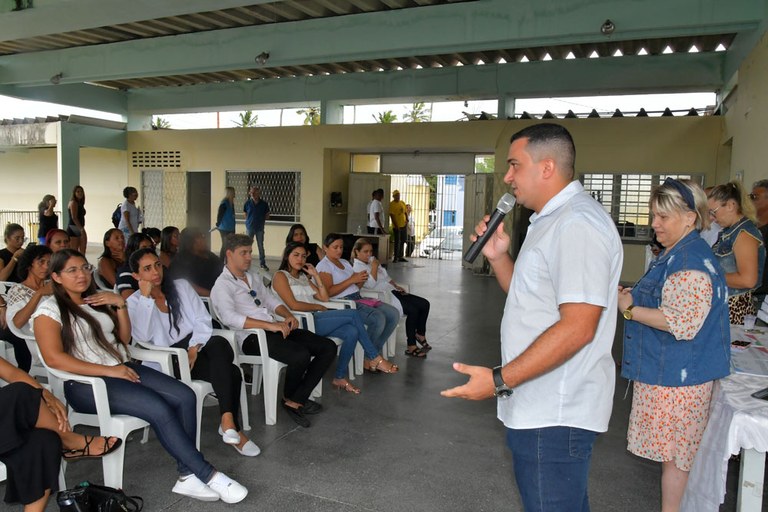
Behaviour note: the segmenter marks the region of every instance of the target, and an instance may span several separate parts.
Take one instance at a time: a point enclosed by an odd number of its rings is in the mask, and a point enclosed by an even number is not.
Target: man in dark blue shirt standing
[[[257,242],[261,269],[268,270],[265,259],[264,236],[265,221],[269,218],[269,206],[267,202],[260,198],[260,188],[257,186],[252,186],[249,193],[250,197],[246,202],[243,209],[246,215],[246,226],[247,234],[253,242],[254,235]]]

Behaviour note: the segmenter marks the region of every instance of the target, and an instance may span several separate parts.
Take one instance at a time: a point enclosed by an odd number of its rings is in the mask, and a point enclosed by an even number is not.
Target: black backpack
[[[119,225],[121,217],[121,209],[122,203],[119,203],[116,208],[112,214],[111,219],[113,224],[116,229]]]

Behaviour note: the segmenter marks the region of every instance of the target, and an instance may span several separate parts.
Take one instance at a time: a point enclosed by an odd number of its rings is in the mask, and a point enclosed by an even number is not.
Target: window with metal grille
[[[648,240],[650,236],[650,211],[648,204],[652,189],[660,184],[668,177],[679,179],[690,179],[703,184],[703,174],[652,174],[630,173],[606,174],[587,173],[579,175],[579,179],[588,193],[603,205],[616,224],[622,239]]]
[[[236,221],[245,222],[245,216],[242,206],[249,197],[249,191],[252,186],[259,186],[261,193],[261,198],[268,203],[270,211],[270,221],[287,222],[295,223],[300,221],[301,172],[297,171],[227,171],[226,172],[226,185],[235,188],[236,198]]]

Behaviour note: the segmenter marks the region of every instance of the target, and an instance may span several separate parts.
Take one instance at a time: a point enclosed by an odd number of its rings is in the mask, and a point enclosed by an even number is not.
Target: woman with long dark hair
[[[10,223],[5,227],[4,234],[5,247],[0,252],[0,281],[20,282],[20,280],[15,271],[18,260],[24,251],[23,246],[25,239],[25,233],[23,227],[15,223]]]
[[[85,206],[85,194],[82,186],[76,185],[73,189],[68,205],[69,219],[67,229],[70,239],[71,248],[85,254],[87,246],[87,234],[84,227],[86,211]]]
[[[179,241],[180,233],[178,228],[174,226],[167,226],[161,230],[161,237],[159,258],[161,262],[166,269],[170,268],[171,263],[178,251],[179,247]]]
[[[350,263],[342,258],[343,248],[343,240],[340,234],[330,233],[324,240],[325,257],[319,263],[317,269],[320,274],[321,281],[332,298],[342,298],[356,301],[356,311],[363,321],[370,337],[378,352],[382,352],[383,347],[397,326],[400,316],[399,312],[393,307],[382,302],[372,302],[363,298],[360,294],[360,288],[368,278],[368,274],[364,271],[355,273]],[[366,360],[365,369],[370,372],[377,372],[392,373],[398,367],[388,368],[379,360]]]
[[[286,245],[295,242],[301,243],[306,246],[308,253],[306,261],[309,264],[316,266],[325,255],[325,253],[321,247],[317,244],[311,243],[305,227],[301,224],[293,224],[290,228],[286,240]]]
[[[98,268],[98,272],[103,281],[111,288],[115,285],[117,277],[117,269],[124,264],[125,260],[124,249],[125,251],[125,238],[122,231],[116,228],[111,228],[104,233],[103,244],[104,250],[99,257]]]
[[[361,317],[352,309],[329,310],[322,303],[331,300],[316,268],[307,262],[308,252],[304,242],[291,242],[285,248],[279,269],[273,278],[272,285],[273,289],[290,310],[309,312],[313,314],[316,334],[327,337],[336,337],[343,340],[337,363],[336,372],[332,384],[336,387],[358,395],[361,391],[347,380],[347,373],[349,362],[353,356],[358,341],[365,351],[365,355],[371,362],[369,366],[379,366],[389,372],[395,372],[398,367],[382,357],[368,335]]]
[[[48,265],[52,252],[47,246],[32,245],[27,247],[19,259],[17,273],[22,281],[10,288],[7,294],[7,308],[6,319],[8,323],[13,323],[17,329],[24,329],[41,300],[53,293],[50,283],[46,283],[48,271]],[[31,367],[32,358],[25,340],[17,337],[11,332],[3,333],[3,339],[13,345],[18,368],[28,372]]]
[[[42,302],[33,316],[35,337],[45,362],[52,368],[77,374],[101,377],[106,385],[112,413],[138,417],[150,423],[160,443],[176,461],[180,476],[172,491],[204,501],[222,500],[228,503],[237,503],[246,497],[247,489],[215,469],[195,447],[196,431],[196,397],[191,388],[171,377],[130,360],[128,345],[131,335],[131,327],[126,302],[117,294],[110,292],[96,292],[92,279],[93,266],[78,251],[66,250],[55,254],[48,265],[53,284],[53,296]],[[96,412],[91,386],[66,380],[64,388],[69,405],[79,412],[92,414]]]
[[[138,284],[138,290],[128,297],[127,302],[134,340],[160,346],[171,346],[187,350],[192,378],[210,382],[218,399],[221,417],[219,431],[224,443],[232,445],[241,455],[256,456],[260,453],[258,446],[247,438],[240,429],[238,418],[242,381],[240,370],[233,364],[234,353],[228,341],[220,336],[213,336],[212,320],[202,301],[188,282],[182,279],[174,280],[164,274],[162,265],[153,250],[145,248],[135,251],[131,256],[129,262],[133,277]]]

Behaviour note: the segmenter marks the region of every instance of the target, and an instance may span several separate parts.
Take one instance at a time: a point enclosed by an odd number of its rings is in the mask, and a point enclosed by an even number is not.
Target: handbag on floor
[[[143,499],[138,496],[128,496],[121,490],[84,481],[73,488],[57,492],[57,503],[61,512],[140,512],[143,508]]]

